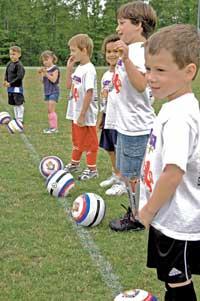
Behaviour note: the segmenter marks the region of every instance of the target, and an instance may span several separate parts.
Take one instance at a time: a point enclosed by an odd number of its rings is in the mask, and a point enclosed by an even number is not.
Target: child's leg
[[[14,105],[13,108],[15,119],[18,119],[18,112],[17,107],[19,106]]]
[[[115,175],[119,176],[120,175],[120,171],[116,168],[116,155],[114,151],[107,151],[111,161],[112,167],[112,169]]]
[[[98,168],[96,166],[98,147],[98,139],[97,135],[96,126],[88,126],[86,130],[87,131],[87,135],[84,139],[88,141],[85,143],[86,153],[86,161],[87,165],[90,170],[94,171]]]
[[[82,134],[81,135],[82,129],[83,128],[81,128],[72,122],[72,145],[73,145],[72,149],[71,160],[71,164],[75,165],[79,165],[82,155],[83,152],[81,148],[80,147],[81,141],[80,141]]]
[[[97,159],[97,151],[87,151],[86,154],[86,160],[88,168],[93,171],[96,171],[97,169],[96,163]]]
[[[166,290],[165,297],[165,301],[182,301],[184,300],[197,301],[197,299],[193,284],[191,280],[189,280],[183,283],[171,284],[166,284]]]
[[[49,127],[52,128],[56,129],[58,128],[58,124],[57,115],[55,109],[56,111],[56,101],[52,100],[49,100],[48,103],[48,115]]]
[[[23,122],[24,114],[24,106],[22,103],[21,105],[15,106],[14,109],[15,114],[15,118],[21,121],[22,122]]]

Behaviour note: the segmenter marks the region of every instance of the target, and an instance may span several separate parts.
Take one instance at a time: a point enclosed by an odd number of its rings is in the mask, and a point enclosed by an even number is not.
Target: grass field
[[[113,218],[118,217],[124,213],[120,203],[127,205],[127,197],[107,197],[98,183],[111,174],[111,166],[105,151],[99,150],[98,165],[100,177],[89,182],[76,182],[76,187],[66,199],[57,199],[50,196],[45,187],[45,182],[39,173],[38,166],[42,157],[53,154],[59,156],[66,164],[71,158],[70,122],[65,119],[66,106],[65,71],[62,69],[61,86],[61,98],[57,108],[59,120],[59,133],[55,135],[45,135],[41,132],[47,125],[47,113],[43,98],[42,86],[37,76],[36,68],[27,69],[24,83],[26,100],[25,107],[25,133],[11,135],[4,126],[0,126],[0,209],[1,213],[0,230],[0,301],[112,301],[114,296],[124,289],[137,288],[142,288],[154,293],[160,301],[163,300],[163,284],[156,281],[156,272],[146,268],[146,250],[147,232],[131,233],[114,233],[108,227],[109,221]],[[69,210],[75,198],[85,192],[95,192],[103,197],[107,206],[106,216],[99,226],[92,228],[84,228],[76,226],[69,214]],[[7,98],[6,91],[1,87],[0,92],[0,111],[8,111],[12,114],[12,108],[7,105]],[[200,100],[200,77],[194,82],[194,90]],[[200,279],[194,276],[199,300],[200,300]],[[3,81],[4,68],[0,72],[0,77]],[[160,107],[160,103],[154,105],[157,112]],[[98,73],[99,79],[104,70],[100,69]]]

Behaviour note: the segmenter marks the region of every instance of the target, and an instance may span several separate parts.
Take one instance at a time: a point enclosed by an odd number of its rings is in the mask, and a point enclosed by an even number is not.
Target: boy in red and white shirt
[[[93,50],[93,40],[86,34],[78,34],[71,38],[68,43],[70,50],[70,57],[67,63],[67,70],[66,86],[71,89],[70,94],[70,99],[68,103],[66,118],[72,120],[72,141],[73,145],[71,161],[65,168],[70,172],[78,172],[80,169],[80,161],[83,152],[86,152],[86,157],[87,167],[78,178],[81,180],[85,180],[98,177],[98,171],[97,173],[96,163],[98,147],[98,142],[96,126],[98,110],[97,93],[97,84],[96,71],[94,66],[90,60]],[[79,64],[73,73],[74,64],[78,62]]]

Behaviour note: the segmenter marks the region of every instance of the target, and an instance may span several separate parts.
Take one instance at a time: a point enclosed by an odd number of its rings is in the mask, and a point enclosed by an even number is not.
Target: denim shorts
[[[45,95],[44,101],[45,100],[46,101],[50,101],[50,100],[58,102],[59,97],[59,93],[53,93],[49,95]]]
[[[128,136],[120,133],[118,132],[117,140],[116,155],[116,165],[117,169],[119,169],[123,177],[128,177],[129,179],[134,178],[139,178],[141,174],[141,170],[142,164],[146,149],[148,139],[149,135],[132,136]]]

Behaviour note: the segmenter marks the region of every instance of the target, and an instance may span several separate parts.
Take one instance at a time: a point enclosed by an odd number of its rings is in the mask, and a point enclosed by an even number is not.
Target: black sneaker
[[[140,231],[145,229],[144,225],[137,220],[133,215],[132,211],[130,207],[127,208],[123,205],[122,205],[127,211],[123,218],[119,219],[112,220],[109,224],[109,226],[112,230],[117,231]]]

